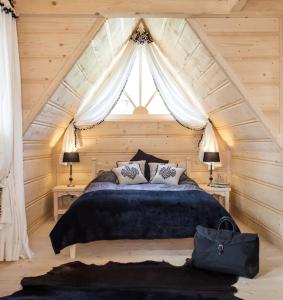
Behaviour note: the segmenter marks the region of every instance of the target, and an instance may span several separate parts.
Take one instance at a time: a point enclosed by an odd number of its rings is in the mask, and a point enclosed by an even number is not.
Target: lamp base
[[[210,174],[208,186],[211,186],[213,182],[213,178],[212,173],[213,171],[212,166],[212,162],[210,165]]]
[[[71,183],[70,183],[66,186],[69,187],[75,187],[75,185]]]

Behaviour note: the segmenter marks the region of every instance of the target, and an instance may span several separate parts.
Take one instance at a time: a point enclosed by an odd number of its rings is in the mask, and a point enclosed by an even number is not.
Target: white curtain
[[[192,101],[192,100],[177,80],[170,68],[169,63],[158,49],[155,43],[151,43],[149,44],[145,44],[144,49],[146,56],[149,68],[153,77],[154,82],[158,91],[159,91],[160,95],[172,116],[179,122],[184,126],[196,129],[200,129],[204,128],[207,122],[207,116],[200,111]]]
[[[64,135],[62,152],[72,152],[80,147],[78,138],[74,134],[74,125],[79,128],[83,128],[101,123],[109,114],[119,99],[127,82],[129,76],[136,56],[138,45],[131,41],[129,41],[116,58],[106,75],[103,81],[96,85],[89,91],[77,112],[72,123],[70,123]]]
[[[155,43],[145,44],[146,58],[156,86],[165,104],[170,112],[178,122],[180,122],[183,126],[195,129],[200,129],[205,128],[202,139],[199,145],[199,157],[200,161],[203,161],[204,152],[218,152],[219,150],[218,144],[212,125],[208,120],[208,116],[200,109],[195,104],[180,82],[176,79],[177,75],[173,73],[173,68],[165,57],[158,48]],[[214,167],[219,167],[222,163],[214,163]]]
[[[74,125],[79,128],[86,128],[90,126],[98,124],[104,120],[112,110],[119,98],[125,86],[134,62],[138,47],[142,47],[146,54],[147,61],[157,89],[166,106],[174,118],[185,127],[196,129],[204,129],[203,137],[199,149],[199,158],[202,162],[204,151],[211,152],[218,150],[217,140],[207,116],[201,108],[196,104],[186,90],[178,80],[173,72],[173,68],[158,48],[155,43],[151,43],[142,45],[129,41],[127,45],[121,52],[120,56],[112,67],[108,75],[101,83],[93,88],[87,96],[75,116],[74,120],[67,129],[64,136],[63,143],[62,152],[75,151],[79,146],[79,138],[75,139],[74,129]]]
[[[0,186],[2,190],[1,206],[2,210],[0,217],[0,261],[14,261],[20,258],[31,258],[31,253],[28,243],[24,193],[23,173],[22,122],[21,88],[19,62],[18,44],[16,28],[16,22],[11,13],[5,13],[0,8],[0,109]],[[9,1],[3,1],[4,6],[11,9]]]

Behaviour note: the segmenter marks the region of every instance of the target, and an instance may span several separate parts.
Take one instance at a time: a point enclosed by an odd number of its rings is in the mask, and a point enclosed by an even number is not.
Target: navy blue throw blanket
[[[162,191],[136,190],[99,190],[86,193],[79,197],[57,223],[50,234],[51,241],[56,255],[65,247],[78,243],[85,243],[98,240],[137,239],[152,239],[185,238],[194,236],[196,226],[199,225],[215,228],[220,218],[229,214],[212,196],[201,190]]]

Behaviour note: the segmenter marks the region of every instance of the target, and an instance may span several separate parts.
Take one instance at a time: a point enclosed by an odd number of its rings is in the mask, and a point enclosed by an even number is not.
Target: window
[[[135,61],[127,83],[123,92],[119,100],[112,111],[110,115],[129,115],[137,113],[147,114],[154,115],[170,115],[159,93],[156,89],[154,82],[147,63],[144,51],[142,45],[139,49],[137,57]]]

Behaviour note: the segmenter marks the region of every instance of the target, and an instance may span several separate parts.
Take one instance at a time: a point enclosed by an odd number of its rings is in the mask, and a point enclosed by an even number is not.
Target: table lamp
[[[72,187],[75,185],[71,182],[73,182],[72,173],[72,164],[78,162],[80,162],[79,153],[77,152],[64,152],[63,157],[63,161],[64,163],[68,163],[70,166],[70,174],[68,187]]]
[[[205,152],[204,151],[203,162],[210,163],[210,174],[209,181],[210,181],[208,185],[211,185],[213,180],[212,171],[213,173],[212,167],[214,162],[220,162],[220,157],[219,152]]]

